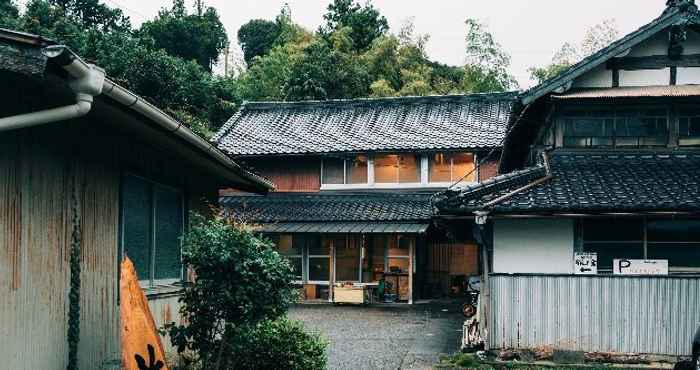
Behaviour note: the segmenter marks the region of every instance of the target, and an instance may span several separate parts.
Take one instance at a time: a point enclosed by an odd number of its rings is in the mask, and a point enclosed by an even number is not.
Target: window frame
[[[450,155],[450,165],[451,179],[454,178],[454,161],[452,157],[456,154],[465,154],[470,155],[473,159],[473,165],[475,168],[473,174],[473,181],[459,181],[459,184],[470,185],[478,183],[480,169],[478,165],[478,153],[467,151],[430,151],[432,152],[410,153],[403,152],[387,153],[367,153],[354,155],[355,157],[364,155],[367,159],[367,183],[348,183],[348,163],[354,159],[350,154],[343,159],[343,184],[328,184],[324,183],[325,168],[325,158],[321,160],[320,181],[320,190],[387,189],[407,189],[430,188],[448,188],[456,182],[451,181],[447,182],[434,182],[430,181],[430,162],[433,155],[440,153]],[[375,159],[376,155],[405,155],[403,154],[416,155],[419,177],[419,182],[411,182],[399,183],[399,171],[397,169],[397,182],[392,182],[380,183],[375,181]]]
[[[150,221],[149,229],[150,233],[149,238],[149,257],[150,261],[149,270],[149,278],[138,280],[141,287],[147,289],[151,289],[163,286],[169,286],[185,283],[185,267],[183,263],[182,256],[183,241],[182,237],[187,230],[187,216],[188,212],[186,196],[186,192],[180,188],[166,184],[132,172],[126,171],[120,175],[119,206],[119,263],[123,260],[126,255],[125,236],[126,238],[126,224],[125,220],[127,216],[124,207],[124,179],[127,177],[133,177],[149,184],[150,202],[151,211],[149,215]],[[157,229],[156,227],[157,217],[157,210],[156,187],[158,187],[172,191],[178,194],[180,198],[182,215],[182,224],[181,226],[182,234],[179,239],[180,269],[180,276],[177,278],[159,279],[155,279]]]
[[[584,226],[585,220],[579,220],[578,225],[576,228],[577,234],[576,240],[579,244],[577,250],[586,251],[586,245],[605,244],[629,244],[639,242],[641,245],[643,255],[642,259],[655,259],[668,260],[669,264],[668,269],[669,275],[690,274],[700,274],[700,267],[696,267],[671,265],[669,258],[649,258],[649,245],[670,245],[674,244],[693,245],[700,249],[700,240],[696,242],[688,241],[677,242],[669,241],[649,241],[649,221],[672,221],[675,219],[655,218],[645,217],[641,219],[636,219],[641,225],[643,235],[641,240],[607,241],[585,241],[585,228]],[[612,274],[613,270],[607,268],[601,269],[599,265],[598,270],[599,274]],[[699,218],[680,218],[679,220],[692,220],[700,222]]]
[[[362,277],[363,273],[362,269],[363,265],[364,250],[363,239],[362,234],[358,234],[344,233],[345,244],[346,246],[350,245],[351,235],[355,235],[355,238],[359,238],[355,242],[359,241],[357,247],[359,248],[358,263],[358,273],[355,280],[337,280],[337,276],[338,268],[337,263],[338,261],[337,256],[338,246],[335,245],[336,240],[341,239],[337,237],[331,237],[325,236],[329,239],[332,246],[333,257],[333,269],[332,274],[335,278],[332,280],[337,281],[350,282],[357,283],[362,282]]]
[[[663,148],[668,147],[672,137],[674,129],[678,127],[678,120],[675,116],[673,106],[666,104],[655,104],[650,106],[638,105],[571,105],[562,107],[559,111],[557,120],[558,132],[557,147],[573,150],[579,149],[588,150],[592,149],[613,150],[656,148]],[[626,136],[618,134],[618,126],[621,120],[631,118],[620,113],[628,111],[653,112],[663,110],[666,115],[651,115],[647,118],[658,120],[664,117],[666,124],[662,144],[643,144],[644,139],[660,138],[663,136]],[[611,121],[613,126],[611,136],[583,136],[575,135],[571,136],[566,134],[569,121],[573,121],[577,119],[593,119],[601,121]],[[567,145],[567,138],[586,140],[587,145]],[[619,140],[636,138],[638,145],[628,145],[618,144]],[[610,145],[594,145],[593,143],[596,139],[610,141]],[[592,112],[602,112],[606,115],[591,115]]]
[[[305,248],[304,252],[306,256],[304,265],[306,266],[305,277],[306,284],[323,285],[330,285],[331,278],[334,271],[330,267],[331,260],[332,254],[332,245],[329,245],[328,253],[327,255],[311,254],[309,243],[305,242]],[[310,276],[310,261],[312,258],[321,259],[326,259],[329,269],[329,275],[327,281],[321,280],[312,280]],[[324,241],[323,237],[320,235],[318,235],[321,247],[323,247]]]

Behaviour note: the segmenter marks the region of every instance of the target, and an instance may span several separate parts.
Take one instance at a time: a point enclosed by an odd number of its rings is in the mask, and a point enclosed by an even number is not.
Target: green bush
[[[305,333],[303,326],[298,322],[283,317],[274,321],[266,320],[251,328],[237,330],[226,342],[224,353],[226,358],[222,360],[225,369],[244,369],[255,370],[278,369],[301,370],[317,370],[325,368],[327,360],[325,351],[327,343],[316,334]]]
[[[192,269],[196,277],[195,281],[188,285],[180,300],[183,304],[180,312],[188,325],[177,325],[173,323],[166,326],[173,344],[182,353],[193,354],[202,367],[208,370],[225,368],[218,365],[225,356],[226,343],[222,345],[222,338],[232,338],[244,328],[256,327],[259,322],[276,319],[284,316],[296,296],[292,281],[294,277],[290,263],[275,251],[272,243],[260,237],[244,225],[235,224],[219,217],[209,220],[193,214],[191,228],[184,237],[183,250],[183,262]],[[280,337],[281,341],[295,341],[288,338]]]

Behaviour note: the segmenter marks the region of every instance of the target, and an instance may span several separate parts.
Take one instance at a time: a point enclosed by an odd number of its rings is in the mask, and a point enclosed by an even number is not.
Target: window
[[[420,183],[420,171],[421,167],[419,157],[413,154],[384,154],[380,155],[376,155],[374,159],[374,174],[376,183]]]
[[[387,241],[387,237],[383,235],[375,235],[371,237],[368,252],[369,256],[368,261],[368,266],[365,274],[367,277],[366,282],[376,282],[381,280],[382,275],[385,271],[385,264]]]
[[[643,242],[644,232],[642,223],[637,220],[610,220],[598,219],[583,221],[582,234],[583,232],[583,251],[597,253],[598,257],[598,269],[604,271],[612,271],[614,259],[644,259],[644,244]]]
[[[389,238],[389,247],[387,255],[388,272],[393,272],[408,273],[410,265],[410,247],[413,242],[413,238],[405,236],[399,235],[398,236]]]
[[[700,220],[682,219],[613,220],[583,220],[581,230],[582,234],[583,250],[587,252],[594,252],[598,254],[598,266],[601,271],[612,271],[613,259],[660,259],[669,261],[669,268],[671,272],[696,272],[700,270]]]
[[[330,240],[324,240],[322,244],[319,237],[306,237],[305,240],[307,244],[308,252],[308,280],[316,282],[328,282],[330,279]]]
[[[296,281],[303,281],[303,247],[299,245],[294,245],[294,241],[292,235],[280,235],[272,238],[277,245],[278,248],[278,252],[288,260],[292,266]]]
[[[679,112],[679,133],[678,144],[682,146],[700,145],[700,111],[684,109]]]
[[[149,285],[171,283],[182,280],[181,247],[181,238],[184,226],[184,203],[182,193],[174,189],[135,176],[125,175],[122,182],[122,206],[121,213],[122,221],[121,240],[122,253],[130,258],[134,264],[139,279]]]
[[[691,271],[700,267],[700,220],[649,220],[647,223],[647,258],[652,259],[668,259],[670,267],[677,271],[687,270]]]
[[[368,157],[365,155],[359,155],[355,157],[346,159],[340,158],[327,158],[323,160],[322,169],[322,183],[331,185],[352,184],[368,184]]]
[[[360,273],[362,239],[360,236],[340,236],[333,239],[335,251],[336,279],[338,281],[359,281]]]
[[[322,166],[322,184],[345,184],[344,169],[345,163],[344,159],[334,158],[327,158],[323,159]]]
[[[474,182],[476,177],[475,168],[474,155],[466,153],[435,153],[430,156],[429,160],[429,182],[434,183],[440,182],[453,183],[463,180],[467,182]],[[471,174],[465,178],[463,177],[468,174]]]
[[[366,155],[360,155],[350,159],[348,159],[346,163],[346,178],[348,184],[368,184],[368,159]]]
[[[570,111],[565,114],[563,121],[563,145],[567,147],[640,147],[665,146],[668,138],[668,119],[666,109],[612,109],[610,110],[584,110]]]

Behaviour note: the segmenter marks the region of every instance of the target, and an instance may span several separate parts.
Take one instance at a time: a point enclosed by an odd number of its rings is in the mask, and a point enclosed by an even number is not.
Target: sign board
[[[581,275],[597,275],[597,253],[584,253],[576,252],[574,258],[574,274]]]
[[[668,260],[646,260],[624,259],[615,259],[613,262],[613,273],[616,275],[668,275]]]

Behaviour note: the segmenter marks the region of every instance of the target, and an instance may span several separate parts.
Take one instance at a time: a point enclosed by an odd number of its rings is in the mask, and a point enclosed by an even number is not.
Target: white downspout
[[[69,85],[75,93],[76,104],[7,117],[0,118],[0,132],[34,126],[76,118],[86,115],[91,110],[94,96],[101,94],[105,78],[105,72],[98,67],[88,64],[68,51],[67,47],[58,45],[44,48],[42,52],[46,57],[51,58],[65,57],[65,62],[62,66],[72,78]]]

